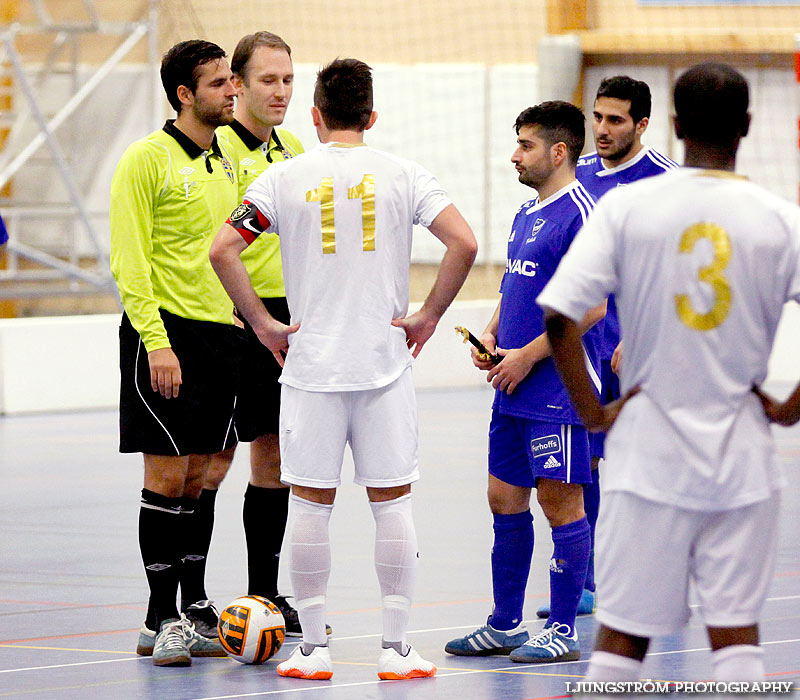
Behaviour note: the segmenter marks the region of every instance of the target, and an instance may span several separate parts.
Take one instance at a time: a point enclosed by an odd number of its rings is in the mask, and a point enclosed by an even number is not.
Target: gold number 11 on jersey
[[[333,189],[333,177],[327,177],[322,179],[320,187],[306,192],[306,202],[320,202],[321,210],[321,221],[323,254],[332,254],[336,253],[335,234],[335,223]],[[375,175],[365,174],[357,186],[348,188],[348,199],[361,199],[362,207],[362,219],[363,251],[375,251]]]

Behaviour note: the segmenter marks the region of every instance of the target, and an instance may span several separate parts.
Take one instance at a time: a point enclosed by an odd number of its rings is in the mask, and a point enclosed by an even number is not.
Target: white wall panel
[[[51,318],[0,320],[0,415],[73,410],[86,410],[117,407],[119,391],[118,350],[119,315],[113,314]],[[486,386],[485,373],[476,370],[471,363],[469,348],[453,330],[455,325],[463,325],[474,332],[480,332],[495,309],[497,299],[455,302],[442,317],[436,332],[423,349],[414,366],[414,381],[418,389]],[[800,379],[796,348],[800,345],[800,307],[791,302],[785,307],[769,364],[768,382],[793,387]]]
[[[365,140],[374,146],[419,161],[439,178],[474,229],[480,245],[479,261],[501,263],[505,260],[505,239],[515,212],[534,192],[518,183],[509,159],[516,143],[512,123],[520,111],[538,101],[538,68],[532,65],[429,64],[407,65],[389,64],[375,66],[375,106],[380,118]],[[64,151],[70,157],[76,180],[103,240],[108,238],[107,208],[111,175],[126,145],[150,132],[153,122],[147,73],[142,66],[119,66],[77,113],[57,132]],[[798,164],[793,72],[787,70],[767,69],[745,71],[751,85],[753,121],[751,134],[742,145],[738,171],[793,202],[797,198]],[[586,69],[584,101],[589,122],[594,95],[602,77],[623,73],[649,82],[653,96],[653,112],[644,142],[680,162],[683,148],[671,135],[671,73],[668,67],[612,65]],[[66,201],[64,189],[45,148],[14,177],[15,203],[33,204]],[[309,115],[317,64],[297,64],[294,96],[284,126],[298,135],[308,148],[318,141]],[[15,230],[21,241],[58,252],[70,247],[73,226],[68,219],[39,216],[24,218]],[[54,74],[48,79],[44,109],[53,114],[72,89],[70,76]],[[412,258],[418,262],[438,262],[444,247],[423,229],[416,234]],[[29,117],[16,126],[9,154],[32,138],[37,131]],[[74,226],[80,255],[94,252],[79,226]],[[589,129],[586,150],[594,150]]]

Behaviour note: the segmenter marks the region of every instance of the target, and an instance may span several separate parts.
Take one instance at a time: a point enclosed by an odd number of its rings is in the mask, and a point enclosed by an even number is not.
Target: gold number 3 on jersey
[[[713,258],[710,265],[698,269],[698,280],[711,286],[714,293],[714,303],[708,312],[700,313],[693,308],[688,295],[684,294],[675,295],[675,304],[678,317],[685,325],[694,330],[707,331],[719,326],[725,319],[729,313],[732,301],[732,293],[730,285],[723,272],[730,260],[731,252],[731,243],[727,232],[721,227],[712,223],[702,222],[689,227],[682,235],[679,245],[679,253],[691,253],[699,239],[708,239],[713,247]]]

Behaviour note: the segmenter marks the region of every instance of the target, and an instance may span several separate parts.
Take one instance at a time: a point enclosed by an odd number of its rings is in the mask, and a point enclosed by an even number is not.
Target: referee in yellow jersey
[[[139,524],[140,549],[150,589],[147,616],[139,635],[137,654],[152,655],[155,666],[190,665],[192,656],[225,656],[216,634],[217,615],[205,593],[204,574],[211,529],[198,501],[212,454],[235,445],[233,421],[238,371],[237,360],[243,334],[233,323],[232,304],[207,260],[213,237],[239,199],[233,158],[224,140],[216,138],[214,129],[233,120],[235,90],[224,50],[207,41],[193,40],[176,44],[163,56],[161,82],[178,117],[129,147],[118,164],[110,191],[111,265],[124,309],[120,330],[120,452],[143,452],[144,475]],[[176,597],[180,585],[182,613],[177,610]]]
[[[251,476],[244,496],[243,517],[248,556],[248,594],[266,597],[280,608],[284,616],[287,636],[301,636],[301,631],[296,611],[278,589],[278,565],[287,518],[289,490],[280,480],[280,456],[278,438],[281,368],[245,321],[247,343],[241,368],[242,383],[239,389],[235,419],[238,440],[250,443]],[[282,38],[270,32],[263,31],[243,36],[235,49],[231,64],[238,96],[233,122],[217,131],[227,138],[233,148],[238,165],[239,202],[250,184],[273,163],[291,158],[303,152],[302,144],[292,133],[276,127],[283,123],[293,90],[294,73],[290,48]],[[284,288],[278,236],[263,236],[241,255],[255,289],[270,314],[284,323],[290,323]],[[214,456],[201,500],[211,503],[233,459],[233,447]]]

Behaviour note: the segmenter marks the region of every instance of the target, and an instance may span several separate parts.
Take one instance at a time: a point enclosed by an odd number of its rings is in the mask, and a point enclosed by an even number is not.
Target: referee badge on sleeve
[[[234,172],[231,164],[227,158],[223,157],[222,162],[223,168],[231,183],[235,182],[234,181]]]

